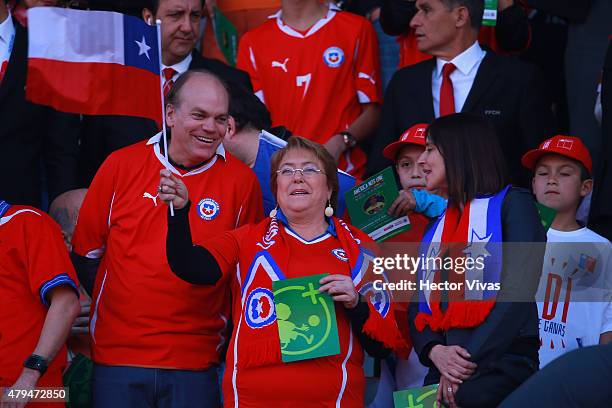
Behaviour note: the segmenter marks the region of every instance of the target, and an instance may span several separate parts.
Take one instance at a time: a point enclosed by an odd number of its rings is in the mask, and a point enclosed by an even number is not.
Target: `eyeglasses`
[[[323,171],[313,166],[308,166],[304,168],[300,168],[284,167],[278,170],[277,169],[277,174],[283,177],[294,177],[296,172],[300,172],[304,178],[310,178],[315,176],[319,174],[324,174]]]

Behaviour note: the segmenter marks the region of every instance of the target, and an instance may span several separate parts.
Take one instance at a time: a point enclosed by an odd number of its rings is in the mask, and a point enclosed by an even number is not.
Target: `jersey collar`
[[[276,217],[279,222],[284,226],[287,233],[300,241],[305,244],[312,244],[320,242],[332,236],[337,238],[337,232],[331,218],[325,217],[326,221],[328,222],[328,226],[326,230],[322,235],[311,240],[306,240],[303,238],[289,226],[288,220],[280,208],[278,208]]]
[[[341,9],[334,4],[330,4],[326,16],[318,21],[310,28],[306,34],[303,34],[295,30],[289,26],[285,24],[282,20],[282,9],[275,13],[267,18],[276,19],[277,25],[280,30],[286,34],[293,37],[301,38],[305,38],[315,33],[333,19],[333,18]]]
[[[178,171],[165,157],[161,152],[160,143],[162,139],[162,134],[163,133],[159,132],[147,141],[147,145],[153,145],[154,152],[158,160],[168,169],[173,173],[181,177],[189,176],[201,173],[207,170],[213,166],[216,162],[218,157],[220,157],[226,161],[226,153],[222,143],[219,146],[216,151],[216,155],[208,162],[204,165],[198,168],[183,174]]]

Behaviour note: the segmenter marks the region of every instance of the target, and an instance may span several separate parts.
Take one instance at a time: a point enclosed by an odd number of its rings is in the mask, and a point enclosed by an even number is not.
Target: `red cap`
[[[558,135],[544,141],[538,148],[528,151],[522,158],[521,163],[528,169],[533,170],[537,162],[543,155],[550,154],[557,154],[579,161],[587,169],[589,173],[592,173],[592,160],[589,151],[583,143],[580,138],[571,136]]]
[[[426,142],[426,131],[429,125],[427,124],[420,123],[414,125],[408,129],[400,136],[399,140],[386,146],[383,151],[383,156],[391,160],[395,160],[397,154],[400,149],[407,145],[425,146]]]

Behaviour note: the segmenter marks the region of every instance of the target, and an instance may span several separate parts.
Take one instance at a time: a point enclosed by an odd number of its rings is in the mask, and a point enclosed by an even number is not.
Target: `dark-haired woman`
[[[439,383],[438,399],[453,407],[495,407],[538,368],[538,319],[534,296],[542,264],[543,246],[518,244],[522,243],[545,242],[546,238],[531,193],[507,185],[504,158],[494,130],[482,119],[462,114],[456,114],[436,119],[428,129],[426,149],[419,159],[426,176],[427,190],[439,189],[448,196],[448,208],[426,231],[421,246],[421,256],[445,260],[437,265],[433,261],[419,272],[421,287],[418,300],[410,308],[411,335],[421,362],[430,368],[424,384]]]

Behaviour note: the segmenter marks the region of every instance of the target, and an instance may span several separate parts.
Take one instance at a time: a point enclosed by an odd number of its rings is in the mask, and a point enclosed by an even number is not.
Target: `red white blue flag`
[[[151,118],[159,123],[161,119],[160,62],[156,27],[145,24],[141,19],[113,12],[87,11],[48,7],[29,8],[28,15],[29,46],[28,53],[28,73],[26,87],[26,98],[32,102],[50,106],[61,111],[94,115],[124,115]]]

